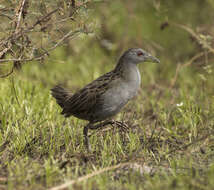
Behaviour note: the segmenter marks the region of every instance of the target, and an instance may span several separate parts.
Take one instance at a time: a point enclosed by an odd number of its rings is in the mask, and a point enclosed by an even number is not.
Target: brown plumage
[[[95,118],[94,114],[94,110],[97,110],[102,104],[103,103],[102,94],[106,92],[106,90],[110,88],[116,79],[117,81],[119,73],[117,72],[111,71],[98,78],[81,89],[74,94],[72,94],[69,90],[65,89],[59,85],[58,85],[51,89],[52,93],[52,95],[63,110],[62,110],[61,114],[62,114],[66,117],[68,117],[72,115],[78,118],[92,122],[96,122],[100,120],[99,118]]]

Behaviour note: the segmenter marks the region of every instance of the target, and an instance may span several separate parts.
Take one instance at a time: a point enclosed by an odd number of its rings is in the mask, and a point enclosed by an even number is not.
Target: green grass
[[[126,121],[130,129],[126,134],[117,128],[92,132],[90,139],[92,146],[92,153],[87,153],[83,144],[83,137],[82,133],[83,127],[86,123],[73,117],[65,119],[60,114],[60,109],[50,94],[50,87],[59,82],[70,87],[73,92],[103,73],[111,69],[114,65],[115,58],[104,53],[96,47],[96,51],[91,49],[83,56],[65,56],[62,48],[55,51],[45,64],[31,63],[24,65],[22,70],[17,72],[5,79],[1,79],[0,88],[1,93],[0,100],[0,189],[45,189],[56,186],[89,174],[94,174],[101,169],[125,163],[130,163],[116,169],[110,168],[105,172],[101,172],[90,178],[86,177],[83,181],[74,184],[72,189],[206,189],[213,189],[214,185],[214,107],[213,84],[208,81],[213,81],[213,75],[206,75],[206,81],[202,80],[191,67],[182,69],[173,89],[169,88],[170,82],[176,71],[168,65],[168,73],[163,66],[164,62],[159,65],[146,63],[139,66],[142,74],[142,85],[138,96],[127,105],[114,119]],[[91,56],[93,51],[95,56]]]

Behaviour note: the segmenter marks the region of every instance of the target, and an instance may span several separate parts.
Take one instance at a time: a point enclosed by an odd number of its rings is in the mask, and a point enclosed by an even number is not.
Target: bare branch
[[[5,8],[0,10],[2,10],[0,16],[2,16],[4,24],[3,27],[7,28],[10,32],[4,34],[2,38],[0,35],[0,63],[7,62],[13,62],[15,66],[18,62],[21,66],[24,62],[36,60],[37,61],[43,60],[45,57],[49,55],[49,52],[53,50],[57,47],[62,45],[77,36],[81,33],[88,33],[86,24],[84,24],[88,22],[88,18],[80,14],[77,10],[83,7],[86,9],[89,1],[84,2],[76,4],[76,0],[71,0],[70,3],[66,4],[57,3],[53,1],[47,2],[42,1],[37,4],[39,6],[32,7],[32,2],[28,0],[20,0],[13,3],[15,8],[10,8],[8,4],[4,4]],[[6,77],[13,73],[11,70],[10,72],[1,76],[0,77]],[[46,10],[40,10],[42,6]],[[10,22],[5,18],[9,18],[11,20]],[[7,15],[11,15],[12,14],[14,15],[7,17]],[[34,15],[42,15],[38,17]],[[74,18],[78,17],[78,19]]]
[[[69,38],[74,37],[74,35],[77,35],[81,33],[82,32],[84,32],[84,30],[78,30],[76,31],[71,31],[69,32],[58,41],[53,47],[49,49],[49,51],[54,49],[58,46],[62,44],[65,40]]]
[[[21,19],[23,13],[23,9],[25,2],[25,0],[22,0],[20,9],[17,11],[18,15],[17,22],[16,26],[15,33],[17,33],[20,27]]]
[[[11,47],[12,46],[10,42],[8,45],[8,47],[5,47],[0,53],[0,62],[1,60],[5,55],[7,52],[7,50],[8,52]]]
[[[0,13],[0,16],[5,17],[11,20],[13,19],[10,17],[10,16],[3,13]]]
[[[31,31],[31,30],[35,28],[35,26],[39,24],[49,17],[53,14],[59,10],[59,8],[56,9],[48,13],[44,16],[40,18],[30,27],[25,30],[25,32]]]
[[[48,55],[49,52],[52,51],[63,43],[66,39],[70,38],[74,38],[75,37],[81,33],[85,32],[83,31],[85,30],[78,30],[74,31],[71,31],[69,32],[64,36],[53,46],[40,55],[38,56],[34,56],[30,58],[24,59],[0,59],[0,63],[5,62],[16,62],[14,61],[23,62],[27,62],[37,60],[42,60],[40,59],[44,58],[44,56]]]

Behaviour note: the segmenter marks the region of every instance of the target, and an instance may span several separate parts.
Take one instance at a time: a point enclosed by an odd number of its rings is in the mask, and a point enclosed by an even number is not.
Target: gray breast
[[[133,98],[137,93],[138,90],[140,86],[141,79],[140,74],[137,67],[135,68],[137,69],[132,70],[127,73],[127,77],[124,79],[120,79],[114,82],[116,83],[102,95],[103,97],[102,96],[103,101],[102,108],[94,112],[95,116],[96,117],[104,120],[105,119],[114,115],[120,111],[123,106],[127,104],[129,100]]]

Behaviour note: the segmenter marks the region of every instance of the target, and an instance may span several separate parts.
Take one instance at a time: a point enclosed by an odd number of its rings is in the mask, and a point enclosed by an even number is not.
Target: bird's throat
[[[134,83],[136,85],[140,85],[141,80],[141,76],[139,70],[137,66],[137,64],[129,63],[127,63],[123,65],[121,69],[121,74],[123,79],[128,82],[130,83]]]

